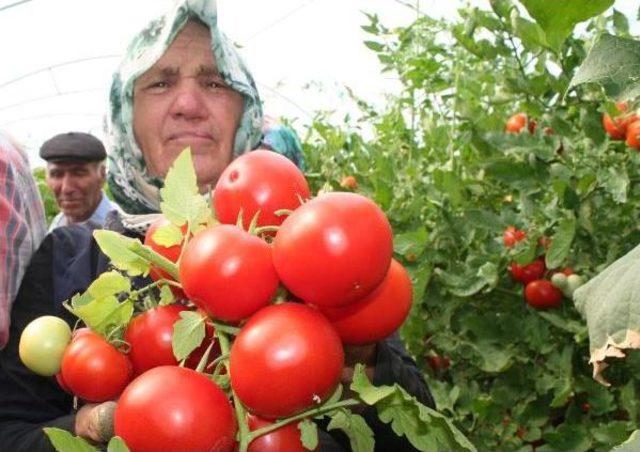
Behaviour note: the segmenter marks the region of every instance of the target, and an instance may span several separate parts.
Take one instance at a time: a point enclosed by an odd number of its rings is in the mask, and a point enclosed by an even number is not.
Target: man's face
[[[231,160],[236,130],[243,110],[242,95],[226,86],[218,71],[212,52],[210,33],[206,27],[194,22],[189,22],[178,35],[162,57],[146,72],[137,79],[134,86],[133,128],[136,140],[142,151],[150,174],[164,178],[172,163],[184,148],[190,145],[200,188],[206,189],[215,184],[221,173]]]
[[[106,180],[104,164],[97,162],[48,162],[47,167],[47,173],[46,182],[54,194],[57,203],[59,207],[72,223],[82,222],[88,220],[102,199],[102,188]]]

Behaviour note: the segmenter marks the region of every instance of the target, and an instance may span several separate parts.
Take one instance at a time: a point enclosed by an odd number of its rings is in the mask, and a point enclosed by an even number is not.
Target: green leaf
[[[115,295],[122,292],[129,292],[131,289],[131,283],[129,279],[116,271],[110,271],[101,274],[89,287],[86,292],[94,299],[104,298]]]
[[[411,254],[418,256],[425,250],[428,240],[428,234],[425,227],[419,227],[419,228],[401,233],[395,235],[393,239],[394,251],[398,254],[404,256]]]
[[[595,277],[574,292],[574,301],[577,309],[586,320],[589,334],[591,356],[590,361],[594,366],[594,378],[602,383],[607,384],[601,373],[603,369],[604,361],[607,357],[624,357],[623,350],[630,348],[640,348],[640,317],[636,315],[636,308],[640,303],[640,248],[639,245],[630,252],[613,263]]]
[[[626,203],[628,198],[628,194],[630,182],[628,174],[625,168],[607,167],[598,172],[598,181],[611,195],[614,200],[619,203]]]
[[[366,422],[361,416],[344,409],[339,409],[331,416],[331,420],[327,427],[328,431],[339,429],[343,431],[349,439],[352,452],[373,452],[375,444],[374,434]]]
[[[61,452],[97,452],[98,449],[89,444],[87,441],[82,438],[74,436],[68,431],[58,428],[49,427],[43,429],[45,433],[48,437],[56,451]]]
[[[543,47],[547,47],[549,46],[547,42],[545,33],[540,26],[521,17],[517,16],[512,19],[512,25],[515,35],[519,37],[527,48]]]
[[[635,452],[640,450],[640,430],[634,430],[627,440],[612,449],[611,452]]]
[[[568,90],[581,84],[588,83],[597,83],[602,86],[608,96],[621,100],[631,99],[640,95],[640,46],[640,41],[618,37],[603,33],[595,43],[573,77],[569,85]]]
[[[164,187],[159,191],[162,199],[161,206],[162,212],[169,221],[178,227],[188,223],[190,232],[194,232],[200,224],[205,223],[211,216],[206,200],[199,192],[196,173],[193,164],[190,148],[186,148],[176,159],[165,177]]]
[[[381,43],[373,41],[364,41],[364,45],[375,52],[381,52],[384,48],[384,47]]]
[[[166,247],[170,247],[178,245],[182,242],[183,238],[181,229],[173,224],[168,224],[158,228],[153,234],[152,239],[159,245]]]
[[[147,274],[150,268],[148,261],[132,250],[139,246],[143,246],[139,240],[125,237],[113,231],[103,230],[95,230],[94,236],[102,252],[108,256],[112,264],[119,269],[127,272],[133,276]]]
[[[393,386],[382,386],[378,387],[371,385],[361,364],[357,364],[354,373],[351,389],[368,405],[374,405],[381,421],[390,425],[396,434],[406,436],[413,446],[420,450],[429,451],[443,450],[454,451],[475,451],[476,449],[448,418],[434,410],[421,404],[397,384]]]
[[[122,438],[115,436],[109,441],[107,449],[107,452],[129,452],[129,449]]]
[[[184,311],[180,313],[181,319],[174,324],[174,332],[172,340],[172,346],[174,355],[178,361],[181,361],[189,356],[202,342],[205,336],[205,319],[199,313],[191,311]]]
[[[563,264],[569,255],[576,232],[576,225],[577,223],[575,217],[571,216],[561,222],[552,238],[552,242],[546,255],[546,264],[547,268],[558,268]]]
[[[600,14],[607,10],[614,2],[614,0],[567,0],[552,2],[545,0],[519,0],[525,7],[530,15],[538,24],[546,34],[546,40],[553,49],[559,50],[563,42],[571,33],[575,25]]]
[[[78,317],[92,330],[105,337],[114,329],[127,325],[133,314],[134,306],[132,300],[127,300],[121,303],[113,296],[97,299],[85,305],[73,308],[74,314]]]
[[[318,436],[318,428],[316,424],[308,419],[306,419],[298,423],[298,428],[301,433],[301,441],[303,446],[308,450],[315,450],[318,446],[319,441]]]
[[[170,286],[166,284],[160,288],[160,296],[159,305],[161,306],[165,306],[171,304],[175,301],[175,298],[172,291]]]

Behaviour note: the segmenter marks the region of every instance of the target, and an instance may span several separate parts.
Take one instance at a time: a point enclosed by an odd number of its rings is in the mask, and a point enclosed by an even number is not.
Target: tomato
[[[256,150],[243,155],[234,160],[222,173],[212,194],[216,216],[221,223],[228,224],[236,224],[240,212],[242,212],[244,229],[248,229],[251,221],[255,214],[259,211],[258,226],[273,225],[280,225],[284,220],[286,216],[279,216],[274,213],[282,209],[294,210],[305,200],[311,196],[308,184],[303,174],[291,160],[275,152],[266,150]]]
[[[185,306],[173,304],[166,306],[160,306],[149,310],[133,318],[127,327],[124,337],[125,341],[130,344],[129,357],[133,367],[134,375],[138,375],[154,367],[165,365],[175,365],[179,364],[173,353],[172,342],[175,323],[181,319],[180,312],[190,310]],[[213,328],[208,327],[207,336],[200,347],[187,358],[185,366],[195,368],[210,342],[213,335]],[[213,347],[209,357],[212,361],[219,354],[219,348]]]
[[[636,149],[640,149],[640,121],[633,121],[628,127],[626,133],[626,142],[628,146]]]
[[[525,289],[525,297],[527,304],[534,308],[539,309],[556,308],[560,306],[562,301],[562,292],[557,288],[548,280],[539,279],[528,283]]]
[[[393,258],[387,274],[381,285],[363,299],[344,307],[322,310],[338,333],[343,343],[353,345],[362,345],[376,342],[387,337],[400,327],[410,311],[412,299],[412,285],[411,280],[405,268]]]
[[[71,339],[71,330],[69,326],[63,319],[53,316],[41,316],[31,321],[24,329],[21,335],[19,343],[19,355],[21,360],[25,366],[35,373],[44,376],[52,376],[59,372],[61,363],[62,357],[67,346]]]
[[[532,263],[522,266],[521,266],[516,263],[515,262],[511,264],[511,272],[513,279],[522,283],[527,284],[532,281],[539,279],[543,276],[546,269],[544,258],[539,258]]]
[[[612,140],[624,140],[628,136],[627,131],[629,126],[638,119],[637,115],[630,113],[625,113],[627,109],[626,105],[621,111],[620,106],[616,105],[623,114],[614,118],[613,118],[608,114],[604,112],[602,119],[603,127]]]
[[[179,267],[180,278],[183,288],[189,299],[214,318],[232,322],[241,320],[251,315],[259,309],[269,304],[278,287],[279,281],[273,264],[271,247],[263,240],[233,225],[217,225],[198,233],[188,244],[184,251]]]
[[[510,133],[519,133],[526,127],[532,135],[535,131],[537,125],[535,120],[528,120],[527,115],[523,113],[517,113],[510,117],[506,123],[505,130]]]
[[[163,216],[151,224],[145,235],[144,244],[159,254],[176,264],[180,257],[183,241],[179,244],[170,247],[166,247],[155,242],[153,238],[156,231],[160,228],[171,224],[171,222]],[[153,267],[152,267],[149,274],[152,280],[157,281],[160,279],[174,280],[166,271]],[[184,292],[177,287],[171,286],[171,290],[176,298],[181,299],[186,298]],[[187,226],[186,224],[181,227],[183,238],[187,231]]]
[[[344,360],[344,352],[338,335],[329,322],[319,311],[307,305],[288,302],[264,308],[251,317],[236,338],[231,348],[230,365],[230,376],[231,386],[243,404],[254,414],[267,419],[284,418],[303,411],[324,401],[332,395],[340,381]]]
[[[125,389],[118,401],[114,418],[115,434],[123,439],[132,452],[161,451],[229,451],[233,449],[237,427],[233,410],[224,392],[211,380],[202,374],[189,369],[173,366],[162,366],[151,369],[138,377]]]
[[[440,373],[446,371],[450,366],[450,362],[449,358],[436,354],[431,355],[427,356],[426,361],[427,363],[434,373]]]
[[[301,438],[301,433],[298,427],[298,422],[293,422],[284,426],[265,435],[260,436],[251,442],[248,447],[248,452],[307,452],[308,450],[302,445]],[[265,420],[249,414],[247,418],[248,424],[250,431],[254,431],[272,424],[272,422]]]
[[[66,392],[70,394],[72,394],[71,390],[68,387],[65,382],[61,373],[60,372],[55,375],[55,377],[56,381],[60,387],[62,389]]]
[[[348,176],[343,177],[340,183],[340,186],[346,189],[352,190],[356,189],[358,185],[357,181],[355,177],[351,175],[346,175]]]
[[[518,229],[513,226],[508,226],[504,231],[503,236],[503,241],[504,245],[508,248],[513,247],[517,243],[527,238],[527,234],[523,231]]]
[[[300,299],[322,308],[344,306],[366,296],[382,282],[390,265],[392,253],[392,231],[386,216],[374,202],[358,193],[334,192],[316,197],[296,210],[283,222],[275,238],[273,254],[274,263],[279,276],[285,286]]]
[[[66,349],[62,359],[61,371],[63,380],[71,392],[80,398],[90,402],[102,402],[115,399],[119,395],[129,382],[132,376],[132,366],[129,358],[118,350],[99,335],[89,330],[83,330],[81,334],[76,334]]]

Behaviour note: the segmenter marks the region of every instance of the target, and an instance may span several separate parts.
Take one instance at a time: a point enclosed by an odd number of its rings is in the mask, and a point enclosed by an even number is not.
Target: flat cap
[[[104,146],[100,140],[90,134],[78,132],[70,132],[57,135],[44,142],[40,149],[40,157],[47,161],[100,161],[106,159],[106,151]]]

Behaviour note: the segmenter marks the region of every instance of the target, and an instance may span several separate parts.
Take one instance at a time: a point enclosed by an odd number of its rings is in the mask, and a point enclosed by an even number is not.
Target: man
[[[4,347],[8,339],[11,307],[19,287],[22,277],[31,257],[44,237],[46,228],[42,204],[37,188],[33,180],[25,154],[7,138],[0,134],[0,350]]]
[[[95,137],[89,134],[77,132],[70,132],[57,135],[45,142],[40,149],[40,155],[47,163],[46,180],[55,197],[57,203],[61,211],[53,220],[49,231],[59,227],[89,221],[99,226],[103,225],[106,215],[118,207],[107,198],[102,188],[106,180],[106,169],[105,165],[106,153],[104,145]]]

